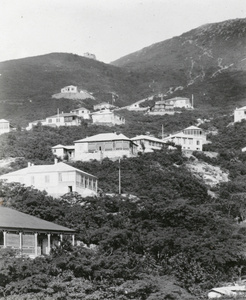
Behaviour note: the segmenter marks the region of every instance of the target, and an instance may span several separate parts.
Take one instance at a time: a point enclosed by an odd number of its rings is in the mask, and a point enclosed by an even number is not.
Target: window
[[[0,246],[3,245],[4,245],[4,239],[3,232],[0,232]]]
[[[57,123],[60,122],[60,118],[56,118],[56,121]]]
[[[50,176],[49,175],[45,175],[45,183],[49,183],[50,181]]]
[[[31,176],[31,184],[33,185],[35,183],[35,179],[34,176]]]
[[[69,193],[73,192],[73,187],[72,186],[68,186],[68,192],[71,192]]]
[[[61,182],[62,182],[62,173],[58,173],[58,181]]]
[[[48,123],[52,123],[52,119],[48,119]]]
[[[200,141],[197,141],[197,145],[200,145]]]

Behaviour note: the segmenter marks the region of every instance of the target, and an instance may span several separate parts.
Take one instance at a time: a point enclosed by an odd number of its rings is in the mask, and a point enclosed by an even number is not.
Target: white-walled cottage
[[[59,197],[67,193],[72,192],[76,192],[84,197],[89,196],[93,196],[97,194],[97,188],[98,182],[97,177],[68,165],[62,162],[58,162],[55,159],[55,164],[51,165],[34,165],[29,163],[28,167],[12,172],[5,174],[0,176],[0,180],[5,180],[8,182],[18,182],[27,186],[32,186],[37,189],[41,190],[45,190],[48,194],[54,197]]]

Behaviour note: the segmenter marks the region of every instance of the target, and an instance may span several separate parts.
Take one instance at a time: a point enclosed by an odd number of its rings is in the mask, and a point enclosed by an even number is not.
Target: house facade
[[[66,235],[71,241],[72,245],[76,244],[75,243],[75,231],[66,227],[58,225],[24,213],[6,207],[0,206],[0,249],[3,248],[13,249],[16,250],[18,255],[23,255],[31,257],[29,258],[34,258],[40,255],[49,255],[51,248],[59,243]]]
[[[149,111],[148,114],[153,115],[163,115],[168,114],[173,115],[174,113],[174,106],[173,104],[169,104],[164,101],[166,100],[162,100],[155,102],[154,108],[153,106]]]
[[[104,134],[99,134],[75,141],[75,153],[74,160],[88,161],[92,159],[101,160],[106,157],[112,159],[116,159],[120,158],[124,156],[128,157],[132,157],[137,155],[137,145],[133,141],[122,134],[110,133],[102,133]]]
[[[169,136],[162,140],[166,141],[170,141],[174,142],[175,145],[180,145],[182,148],[182,150],[203,151],[203,145],[207,143],[206,136],[206,135],[202,129],[198,127],[194,126],[189,126],[191,127],[186,128],[182,131],[178,133]]]
[[[84,197],[97,195],[97,189],[98,181],[96,177],[90,174],[70,166],[62,162],[58,162],[55,160],[55,165],[34,165],[29,163],[27,167],[23,169],[5,174],[0,176],[0,180],[5,180],[8,182],[18,182],[27,186],[32,186],[37,189],[42,191],[44,190],[50,195],[54,197],[59,197],[67,193],[72,192],[76,192]]]
[[[39,120],[32,122],[29,123],[28,127],[26,127],[26,130],[30,130],[39,123],[40,124],[44,126],[56,127],[65,126],[79,126],[81,123],[81,118],[75,113],[62,113],[64,112],[48,117],[44,120]]]
[[[93,124],[95,124],[102,125],[100,124],[106,125],[110,125],[108,126],[115,125],[121,125],[125,124],[125,119],[122,117],[117,115],[112,111],[108,110],[110,109],[104,109],[106,110],[102,110],[91,113],[91,116]]]
[[[81,108],[74,109],[70,111],[71,114],[75,114],[81,118],[86,119],[90,119],[90,110],[87,109],[83,107],[79,107]]]
[[[62,159],[62,160],[66,159],[67,160],[73,160],[75,153],[75,146],[73,145],[65,146],[60,144],[55,146],[54,146],[50,149],[52,149],[52,153],[58,158]]]
[[[159,150],[165,145],[165,141],[151,136],[145,135],[140,135],[130,139],[138,145],[138,151],[143,152],[153,152],[153,150]]]
[[[243,107],[234,109],[234,122],[241,122],[241,121],[246,119],[246,106]]]
[[[70,86],[63,87],[61,90],[61,93],[78,93],[78,91],[77,86],[70,85]]]
[[[165,100],[164,100],[167,105],[173,105],[174,108],[184,108],[189,109],[193,108],[192,105],[192,104],[189,98],[181,97],[176,97],[174,98],[169,99]]]
[[[0,135],[6,133],[10,132],[10,130],[11,132],[10,125],[9,121],[8,121],[4,119],[0,119]]]

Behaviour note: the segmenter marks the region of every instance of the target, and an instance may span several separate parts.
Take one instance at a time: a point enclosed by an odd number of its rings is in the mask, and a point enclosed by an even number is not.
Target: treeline
[[[125,195],[117,195],[119,162],[113,162],[106,159],[101,162],[81,163],[72,164],[99,177],[100,196],[93,198],[82,198],[76,194],[68,194],[59,199],[54,199],[39,191],[16,184],[1,183],[0,196],[4,205],[42,218],[75,229],[77,239],[84,242],[87,246],[94,245],[94,251],[80,246],[73,248],[65,242],[53,251],[51,256],[33,260],[8,257],[9,253],[2,253],[2,266],[0,270],[1,296],[28,294],[33,299],[40,297],[56,299],[137,299],[160,300],[166,297],[177,299],[191,299],[194,294],[196,299],[217,284],[237,278],[245,273],[246,262],[244,257],[245,231],[237,225],[234,219],[246,205],[242,202],[233,204],[229,198],[210,198],[204,185],[195,179],[184,167],[185,160],[179,151],[164,150],[121,161],[122,187]],[[170,280],[180,287],[179,296],[175,295],[173,285],[166,285]]]

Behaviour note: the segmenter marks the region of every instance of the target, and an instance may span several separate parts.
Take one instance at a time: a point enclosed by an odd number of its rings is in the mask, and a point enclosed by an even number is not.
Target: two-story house
[[[68,165],[62,162],[58,162],[55,159],[55,164],[51,165],[34,165],[29,163],[28,167],[12,172],[5,174],[0,176],[0,180],[5,180],[8,182],[18,182],[27,186],[32,186],[40,191],[44,190],[50,195],[54,197],[59,197],[67,193],[72,192],[76,192],[84,197],[89,196],[93,196],[97,194],[97,188],[98,182],[97,177]]]
[[[163,141],[170,141],[174,142],[174,144],[182,146],[182,150],[203,151],[203,145],[207,143],[206,136],[206,135],[202,129],[196,126],[191,126],[187,128],[186,128],[180,132],[177,133],[169,136],[163,139]]]
[[[15,249],[17,255],[23,255],[31,257],[29,258],[34,258],[40,255],[46,255],[50,254],[51,248],[59,243],[65,235],[71,242],[73,246],[75,243],[75,231],[66,227],[58,225],[24,213],[6,207],[0,206],[0,249],[2,248]]]

